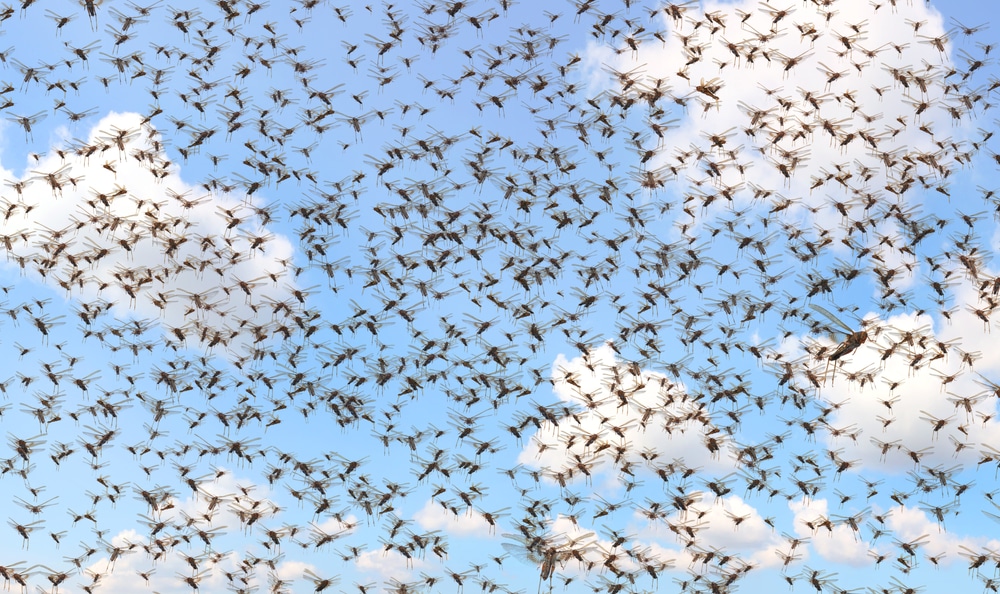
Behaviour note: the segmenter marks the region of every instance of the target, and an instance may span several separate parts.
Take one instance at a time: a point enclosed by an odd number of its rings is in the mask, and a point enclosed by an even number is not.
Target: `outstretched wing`
[[[826,309],[816,304],[810,304],[811,308],[820,313],[831,322],[840,328],[847,334],[854,334],[854,329],[849,326],[844,322]]]

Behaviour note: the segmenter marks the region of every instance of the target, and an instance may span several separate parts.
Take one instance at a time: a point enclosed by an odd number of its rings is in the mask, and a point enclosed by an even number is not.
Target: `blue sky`
[[[3,187],[0,401],[7,448],[0,458],[7,532],[0,542],[0,566],[31,590],[158,591],[565,591],[894,591],[992,588],[996,555],[997,386],[1000,361],[992,340],[996,277],[995,48],[980,5],[842,1],[831,5],[734,2],[657,4],[492,2],[379,4],[287,3],[153,4],[52,2],[4,11],[0,164]],[[534,537],[561,553],[557,563],[525,548]]]

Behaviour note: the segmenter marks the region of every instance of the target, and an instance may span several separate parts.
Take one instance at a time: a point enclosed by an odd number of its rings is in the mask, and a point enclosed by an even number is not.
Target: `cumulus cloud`
[[[851,470],[866,466],[893,473],[922,466],[977,464],[985,446],[1000,447],[995,437],[1000,429],[995,398],[989,391],[991,373],[1000,367],[1000,354],[989,345],[989,333],[971,307],[955,312],[951,324],[938,325],[929,315],[901,314],[883,319],[869,318],[869,341],[844,359],[834,372],[832,364],[822,393],[831,410],[825,426],[827,446],[843,460],[854,463]],[[978,300],[975,288],[966,280],[955,289],[959,302],[974,303]],[[974,358],[963,357],[963,353],[975,354]],[[825,361],[816,361],[825,368]]]
[[[587,575],[596,570],[604,571],[614,567],[622,571],[636,572],[640,567],[639,562],[643,555],[627,555],[625,550],[610,540],[599,538],[595,532],[580,525],[579,521],[560,515],[549,522],[543,537],[545,544],[542,549],[550,548],[560,553],[555,570],[566,576],[581,577]],[[642,551],[640,543],[630,543],[632,553]],[[539,570],[544,566],[545,560],[538,558]]]
[[[189,549],[170,549],[154,561],[139,548],[147,544],[154,550],[159,550],[151,539],[138,534],[133,530],[125,530],[112,537],[109,542],[110,546],[123,548],[125,553],[100,557],[84,568],[82,576],[89,582],[99,583],[101,592],[118,594],[150,591],[153,583],[160,594],[184,594],[192,591],[192,584],[204,591],[224,591],[228,580],[227,575],[246,577],[250,584],[257,583],[258,578],[241,570],[238,556],[234,553],[207,553],[196,546]],[[198,569],[193,568],[189,559],[198,565]]]
[[[316,525],[321,530],[330,533],[348,533],[356,530],[359,523],[357,516],[353,514],[349,514],[341,518],[331,517]]]
[[[413,518],[421,528],[428,531],[441,530],[456,536],[489,537],[493,531],[492,527],[480,513],[471,508],[467,509],[465,513],[456,514],[442,506],[433,500],[428,500],[421,509],[414,513]]]
[[[617,469],[625,480],[632,471],[646,467],[653,470],[700,468],[709,471],[734,468],[734,462],[729,447],[732,440],[711,421],[702,404],[689,397],[682,386],[671,380],[666,373],[640,369],[635,365],[620,362],[608,344],[570,360],[560,354],[553,366],[553,390],[562,402],[572,405],[576,411],[555,423],[552,419],[542,421],[540,428],[519,455],[519,463],[544,469],[544,475],[551,480],[562,483],[589,478],[595,473]]]
[[[157,515],[157,520],[167,526],[179,527],[191,534],[191,541],[208,545],[222,531],[224,526],[233,528],[243,526],[248,529],[261,528],[268,521],[278,516],[282,509],[270,496],[270,490],[267,485],[258,485],[249,480],[239,478],[225,468],[217,468],[218,475],[215,479],[200,482],[197,492],[191,492],[182,498],[171,498]],[[206,533],[202,537],[200,531]]]
[[[829,12],[822,3],[801,3],[779,18],[755,0],[732,2],[711,1],[687,8],[682,19],[659,13],[666,33],[659,40],[648,33],[614,37],[608,46],[592,43],[585,58],[590,86],[643,103],[649,97],[668,97],[676,109],[650,118],[646,135],[650,148],[677,147],[660,151],[632,175],[653,191],[673,192],[676,187],[697,206],[759,204],[789,221],[798,217],[822,227],[836,239],[829,249],[846,250],[839,242],[878,200],[914,199],[915,189],[926,189],[937,195],[949,193],[945,170],[968,163],[961,153],[943,141],[958,143],[975,129],[976,110],[946,87],[959,77],[949,77],[952,47],[941,15],[930,5],[915,2],[874,11],[867,2],[842,3]],[[875,234],[891,235],[895,230],[893,221],[882,221],[871,235],[850,240],[875,244]],[[687,209],[693,227],[699,224],[698,209]],[[918,33],[910,23],[922,23]]]
[[[903,553],[908,549],[922,557],[933,558],[937,566],[944,567],[961,562],[968,554],[987,549],[995,549],[1000,542],[987,537],[961,535],[950,531],[924,510],[908,505],[900,505],[885,511],[866,509],[854,514],[852,521],[859,527],[858,531],[842,516],[829,513],[827,499],[800,499],[787,504],[794,515],[794,531],[797,536],[808,540],[808,549],[826,561],[857,567],[872,565],[879,558],[892,558],[893,554]],[[877,535],[871,530],[876,524],[881,533]]]
[[[199,188],[183,181],[179,167],[168,160],[155,129],[142,122],[140,115],[111,113],[95,125],[87,139],[68,147],[58,146],[36,162],[19,178],[7,171],[0,172],[11,188],[0,205],[0,246],[10,266],[19,267],[24,274],[88,305],[80,316],[87,335],[112,342],[114,337],[100,334],[101,303],[106,303],[119,316],[157,320],[169,345],[194,346],[243,354],[247,348],[273,336],[296,331],[289,320],[300,307],[298,288],[287,271],[294,248],[286,238],[267,229],[270,215],[259,208],[260,201],[239,192],[240,186]]]
[[[328,579],[327,575],[314,564],[298,559],[287,559],[280,546],[269,542],[264,523],[280,514],[280,507],[269,498],[270,492],[267,486],[259,486],[220,468],[221,476],[201,484],[197,493],[167,501],[159,513],[150,515],[152,534],[142,534],[133,529],[124,530],[107,539],[103,557],[98,557],[85,568],[84,575],[100,575],[101,590],[112,594],[148,591],[146,580],[164,594],[179,594],[191,591],[195,583],[201,591],[223,591],[232,580],[248,587],[272,586],[279,582],[288,585],[298,580]],[[240,510],[252,508],[263,516],[252,524],[265,535],[261,543],[267,543],[263,551],[256,547],[218,552],[229,528],[244,525]],[[325,534],[345,535],[354,531],[357,525],[355,516],[347,516],[342,519],[332,518],[299,531],[301,540],[315,546]],[[297,541],[287,531],[279,530],[285,543]],[[387,568],[386,575],[394,575]]]
[[[855,531],[849,524],[835,522],[830,518],[827,499],[800,499],[787,504],[794,515],[794,529],[797,535],[806,538],[811,538],[810,544],[812,549],[822,558],[828,561],[858,567],[870,564],[872,560],[868,555],[869,545],[860,535],[860,529],[864,528],[863,521],[859,527],[859,531]]]
[[[392,579],[400,581],[405,581],[418,569],[426,565],[424,560],[417,558],[408,558],[396,551],[370,551],[362,553],[355,561],[356,568],[363,572],[377,575],[384,579]]]
[[[887,527],[893,531],[895,539],[902,543],[921,542],[920,550],[929,556],[942,556],[941,565],[949,565],[962,561],[963,550],[979,551],[985,548],[994,550],[1000,545],[1000,541],[991,538],[963,536],[943,529],[941,525],[924,511],[918,508],[905,505],[893,508],[886,522]]]
[[[775,535],[775,531],[760,514],[757,509],[736,495],[730,495],[719,499],[710,505],[694,507],[694,513],[700,516],[700,520],[705,522],[705,526],[699,533],[700,540],[707,546],[725,547],[729,549],[752,551],[767,551],[781,541]],[[770,561],[773,556],[769,554],[766,560]]]
[[[679,567],[698,562],[705,551],[714,551],[737,556],[745,562],[752,563],[759,567],[775,567],[780,565],[780,560],[774,553],[783,543],[772,526],[773,519],[762,516],[757,508],[735,495],[714,498],[704,497],[685,511],[678,511],[660,521],[650,522],[637,512],[635,519],[642,527],[638,534],[641,540],[653,543],[664,543],[671,537],[686,545],[694,538],[694,545],[670,550]]]

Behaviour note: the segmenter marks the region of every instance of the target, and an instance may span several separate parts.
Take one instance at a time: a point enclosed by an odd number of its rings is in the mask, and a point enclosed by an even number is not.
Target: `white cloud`
[[[357,515],[349,514],[341,519],[333,517],[328,518],[317,525],[322,531],[330,533],[351,532],[357,529],[358,523]]]
[[[794,530],[798,536],[811,538],[810,544],[812,549],[825,560],[857,567],[868,565],[873,561],[868,555],[869,547],[865,540],[847,524],[836,522],[829,517],[827,499],[800,500],[788,502],[789,508],[794,514]],[[814,528],[810,528],[809,524],[813,524]],[[863,529],[863,522],[859,528]]]
[[[707,524],[699,534],[701,540],[711,546],[724,546],[731,548],[752,550],[776,544],[780,541],[775,537],[774,529],[766,523],[755,507],[748,504],[740,496],[731,495],[718,499],[710,505],[697,506],[692,510]]]
[[[191,186],[181,179],[178,165],[170,163],[156,140],[156,131],[140,122],[140,115],[111,113],[102,119],[77,151],[59,147],[29,167],[31,171],[17,181],[26,183],[20,194],[11,190],[2,206],[0,233],[11,245],[5,250],[9,265],[21,267],[28,276],[87,303],[102,299],[113,303],[117,314],[158,320],[167,340],[179,345],[200,346],[221,354],[227,349],[240,353],[260,336],[270,336],[278,327],[271,317],[276,303],[287,303],[296,310],[299,306],[287,265],[293,253],[292,244],[282,236],[272,233],[255,213],[253,201],[245,196]],[[278,320],[290,319],[290,313],[279,311]],[[5,179],[15,179],[7,170],[0,172]],[[261,329],[257,336],[251,331],[255,325]]]
[[[442,530],[456,536],[489,537],[492,531],[490,526],[483,516],[471,508],[467,509],[465,513],[455,514],[443,507],[438,503],[432,500],[428,500],[421,509],[414,513],[413,518],[421,528],[428,531],[435,530]]]
[[[277,565],[274,572],[280,579],[292,581],[303,578],[303,572],[307,570],[314,571],[318,570],[314,565],[299,561],[292,560],[288,560]]]
[[[944,77],[950,65],[951,44],[941,53],[928,40],[946,34],[942,16],[926,3],[914,2],[874,11],[868,2],[842,2],[828,14],[821,3],[801,3],[777,24],[757,0],[733,2],[711,1],[687,8],[685,18],[676,21],[661,12],[659,27],[668,31],[663,42],[647,35],[634,52],[619,35],[612,46],[591,45],[583,58],[591,88],[619,95],[627,82],[628,94],[641,103],[643,93],[663,93],[659,104],[684,103],[661,118],[666,130],[646,129],[647,147],[678,147],[670,152],[664,150],[648,161],[645,168],[681,182],[670,184],[669,192],[680,186],[700,206],[704,197],[712,196],[714,205],[725,207],[729,193],[738,208],[754,202],[754,186],[771,193],[759,196],[766,211],[789,198],[798,205],[781,211],[783,220],[801,219],[829,229],[834,241],[828,249],[846,251],[840,241],[851,227],[850,221],[865,218],[865,194],[896,200],[893,191],[905,185],[901,174],[907,155],[915,165],[907,175],[926,179],[930,190],[949,186],[941,170],[919,155],[938,154],[943,166],[954,166],[953,151],[944,151],[935,143],[946,138],[958,141],[975,128],[971,112],[946,91]],[[875,246],[878,234],[892,234],[895,223],[883,220],[871,233],[854,234],[853,240]],[[692,229],[700,223],[699,209],[692,209]],[[922,114],[914,116],[917,103],[928,103]],[[918,37],[909,22],[923,22]]]
[[[942,566],[962,562],[962,547],[975,551],[985,548],[996,549],[1000,541],[979,537],[961,536],[943,529],[937,522],[920,509],[904,505],[893,508],[885,524],[894,534],[894,538],[902,543],[921,542],[919,549],[925,555],[935,555],[946,554],[941,561]]]
[[[519,463],[547,470],[545,476],[551,480],[578,481],[597,473],[627,467],[634,472],[648,465],[654,467],[673,463],[709,471],[734,468],[734,462],[729,447],[731,440],[708,419],[699,403],[688,397],[681,385],[675,383],[664,373],[646,370],[618,361],[612,347],[605,345],[569,361],[560,354],[553,366],[553,391],[563,402],[572,403],[579,412],[560,420],[558,426],[547,420],[519,454]],[[618,448],[624,448],[624,453],[619,455]]]
[[[973,551],[981,550],[985,547],[994,549],[1000,542],[983,537],[962,536],[948,531],[922,510],[905,505],[895,507],[885,512],[865,510],[859,514],[858,523],[861,532],[855,532],[851,526],[835,515],[830,517],[827,499],[806,500],[800,499],[787,504],[794,515],[794,531],[797,536],[810,539],[808,548],[827,561],[856,567],[869,566],[875,561],[870,552],[881,553],[891,550],[902,550],[903,545],[912,546],[919,557],[935,557],[941,567],[962,562],[963,547]],[[878,523],[884,534],[877,543],[869,540],[871,536],[866,524],[875,523],[874,515],[881,517],[885,523]]]
[[[417,569],[423,567],[426,563],[420,558],[408,558],[394,550],[387,552],[380,550],[364,552],[355,560],[356,567],[363,572],[376,574],[384,579],[392,578],[397,580],[404,581]]]
[[[989,336],[982,323],[970,309],[954,313],[951,324],[936,329],[933,318],[925,315],[901,314],[873,322],[881,331],[870,330],[871,340],[842,360],[835,374],[831,365],[822,395],[829,403],[841,403],[829,416],[826,427],[828,448],[840,451],[841,460],[858,462],[850,470],[863,466],[898,472],[920,465],[949,467],[962,463],[976,464],[980,456],[981,444],[1000,446],[995,437],[1000,429],[995,398],[977,396],[983,393],[982,378],[976,374],[1000,368],[1000,354],[988,344]],[[956,291],[956,300],[975,303],[977,297],[967,281],[963,281]],[[959,348],[969,352],[980,351],[982,356],[971,370],[959,354]],[[833,434],[840,430],[856,433],[856,438]],[[821,372],[827,363],[816,361]]]
[[[182,499],[170,501],[173,505],[159,516],[161,520],[184,525],[190,517],[197,520],[202,529],[210,530],[214,527],[226,526],[232,529],[243,525],[244,521],[240,516],[240,510],[251,510],[260,516],[258,520],[265,521],[279,514],[281,509],[274,501],[269,498],[270,490],[267,485],[259,485],[249,480],[237,478],[232,472],[220,467],[221,476],[201,483],[197,493],[191,493]],[[205,517],[211,517],[211,522],[206,521]]]
[[[763,517],[755,507],[735,494],[722,497],[703,497],[684,511],[677,511],[660,520],[651,521],[636,509],[632,519],[638,526],[634,543],[640,547],[649,547],[664,554],[663,560],[672,560],[677,567],[685,567],[697,562],[700,551],[723,551],[762,568],[780,567],[782,561],[774,552],[783,546],[783,540],[769,524],[773,519]],[[665,545],[671,540],[684,545],[677,549]]]
[[[164,594],[183,594],[191,592],[192,588],[185,580],[190,578],[204,591],[224,591],[227,582],[226,573],[240,575],[239,558],[235,553],[219,554],[207,554],[203,548],[194,545],[191,549],[171,549],[155,561],[138,548],[118,557],[113,564],[108,556],[97,559],[84,569],[84,576],[101,575],[99,579],[100,591],[107,594],[120,594],[155,591]],[[131,530],[125,530],[117,534],[109,540],[114,546],[127,547],[130,542],[138,547],[149,543],[148,539]],[[198,571],[194,570],[185,557],[190,557],[198,560]],[[108,571],[109,567],[113,567],[113,571]]]

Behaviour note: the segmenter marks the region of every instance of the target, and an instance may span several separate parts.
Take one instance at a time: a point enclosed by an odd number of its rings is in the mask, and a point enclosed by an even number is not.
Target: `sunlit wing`
[[[810,304],[811,308],[820,313],[831,322],[843,330],[847,334],[854,334],[854,329],[852,328],[836,316],[821,306],[814,304]]]

